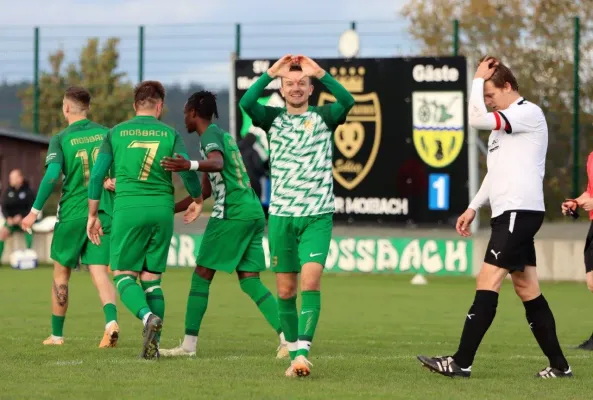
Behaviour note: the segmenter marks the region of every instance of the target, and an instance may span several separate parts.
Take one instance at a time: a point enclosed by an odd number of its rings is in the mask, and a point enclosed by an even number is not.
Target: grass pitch
[[[283,377],[288,361],[274,359],[278,339],[249,298],[240,291],[236,276],[219,274],[215,278],[198,345],[198,357],[194,359],[164,359],[154,362],[139,360],[142,325],[118,302],[121,338],[116,349],[97,349],[105,324],[98,297],[86,272],[73,272],[70,287],[70,306],[65,326],[66,345],[59,347],[44,347],[41,343],[50,333],[51,268],[41,268],[31,271],[13,271],[6,267],[0,270],[2,315],[0,378],[0,398],[23,399],[344,399],[590,399],[593,392],[593,353],[572,349],[593,331],[593,296],[583,284],[567,283],[543,284],[543,290],[555,314],[559,336],[576,378],[565,380],[535,380],[534,374],[547,365],[526,323],[523,307],[508,281],[504,284],[495,321],[483,341],[469,380],[452,380],[422,369],[415,358],[417,354],[442,355],[455,353],[466,313],[474,296],[474,280],[466,278],[430,278],[427,286],[409,285],[410,276],[326,274],[322,285],[322,312],[311,354],[312,374],[309,378],[291,379]],[[166,315],[161,347],[176,346],[183,337],[184,314],[192,269],[170,269],[164,276],[163,285],[166,301]],[[273,275],[266,271],[262,278],[274,293]]]

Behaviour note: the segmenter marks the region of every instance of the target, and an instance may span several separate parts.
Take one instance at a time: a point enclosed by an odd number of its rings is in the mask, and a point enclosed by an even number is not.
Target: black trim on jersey
[[[505,123],[505,132],[508,134],[512,133],[512,127],[509,121],[505,115],[502,112],[498,111],[499,115],[504,119]]]
[[[523,98],[516,104],[521,105],[526,104],[527,100],[526,102],[526,99]]]

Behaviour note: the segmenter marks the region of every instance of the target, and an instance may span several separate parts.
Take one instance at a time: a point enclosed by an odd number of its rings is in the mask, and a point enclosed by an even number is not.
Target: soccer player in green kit
[[[309,57],[286,55],[278,61],[251,86],[239,102],[241,106],[257,126],[267,132],[270,150],[270,163],[272,188],[269,214],[268,231],[272,269],[276,274],[278,296],[279,316],[292,361],[285,376],[308,376],[312,365],[308,359],[310,348],[318,321],[321,307],[320,283],[331,240],[334,206],[332,163],[333,151],[333,135],[337,127],[345,122],[346,116],[354,104],[354,99],[348,91]],[[282,78],[281,93],[286,101],[285,109],[260,105],[257,101],[266,87],[274,78]],[[318,78],[336,98],[335,103],[318,107],[310,106],[308,100],[313,91],[312,77]],[[300,273],[302,303],[300,316],[296,308],[297,278]]]
[[[80,259],[83,264],[87,264],[93,281],[97,289],[104,308],[106,323],[104,335],[99,347],[115,347],[119,336],[119,328],[117,322],[116,293],[108,271],[110,247],[108,242],[98,245],[91,243],[86,234],[88,209],[87,203],[89,176],[99,149],[108,129],[87,119],[92,95],[85,89],[80,87],[70,87],[65,93],[63,100],[63,114],[70,125],[51,139],[46,159],[47,168],[31,211],[21,223],[23,230],[29,230],[36,220],[38,214],[51,194],[62,173],[64,177],[61,197],[51,245],[51,257],[54,261],[52,300],[52,334],[42,344],[47,345],[64,345],[63,327],[69,300],[68,285],[72,268],[76,268]],[[104,234],[109,237],[113,204],[113,193],[100,186],[98,193],[103,199],[99,213],[104,229]],[[99,178],[102,185],[108,171]]]
[[[111,268],[114,274],[114,280],[122,302],[144,324],[142,357],[146,359],[159,358],[159,341],[165,310],[164,295],[161,286],[161,274],[165,272],[174,223],[174,190],[171,173],[163,169],[159,163],[162,158],[176,153],[187,157],[184,141],[175,129],[159,121],[164,106],[165,90],[160,82],[144,81],[135,88],[134,101],[135,117],[112,128],[103,141],[91,177],[88,193],[89,211],[87,233],[93,243],[101,244],[102,226],[98,213],[102,182],[106,172],[114,164],[117,184],[111,236]],[[197,219],[202,207],[201,188],[198,176],[194,171],[180,173],[186,188],[194,200],[189,209]],[[141,285],[136,284],[139,276]]]
[[[202,91],[193,94],[188,100],[184,109],[185,123],[188,133],[197,132],[200,136],[201,153],[204,161],[190,161],[180,156],[173,158],[165,158],[160,162],[166,170],[173,171],[199,170],[205,172],[203,178],[204,198],[214,195],[215,202],[197,258],[186,309],[184,342],[178,347],[160,352],[164,356],[195,356],[198,336],[202,320],[207,308],[210,285],[216,272],[220,271],[228,273],[237,272],[240,287],[255,303],[265,318],[280,337],[280,345],[277,350],[277,358],[288,358],[288,352],[278,317],[277,303],[274,297],[261,281],[259,273],[265,270],[265,258],[262,244],[265,225],[265,218],[260,201],[251,186],[240,152],[234,139],[231,135],[212,123],[213,116],[218,117],[217,107],[215,95],[207,91]],[[185,210],[192,198],[188,198],[176,204],[176,213]]]

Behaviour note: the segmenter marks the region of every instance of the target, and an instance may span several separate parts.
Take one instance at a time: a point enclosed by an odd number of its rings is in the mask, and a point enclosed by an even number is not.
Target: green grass
[[[423,370],[415,358],[416,354],[442,355],[454,352],[475,287],[473,280],[464,278],[431,278],[428,286],[411,286],[408,276],[326,275],[323,282],[322,313],[311,355],[312,375],[305,379],[288,379],[283,376],[288,362],[274,359],[277,337],[251,302],[241,291],[234,276],[219,274],[212,285],[209,307],[204,320],[196,359],[164,359],[154,362],[137,359],[141,343],[141,324],[119,303],[121,338],[118,348],[99,350],[97,346],[103,332],[104,320],[99,301],[87,273],[73,272],[70,288],[70,308],[65,324],[66,345],[61,347],[45,347],[40,344],[50,332],[50,297],[51,269],[43,268],[32,271],[14,271],[4,267],[0,272],[3,335],[0,346],[0,398],[63,399],[340,399],[589,399],[593,390],[593,354],[571,349],[593,331],[593,297],[581,283],[543,284],[543,290],[555,313],[559,336],[575,375],[573,380],[536,380],[533,375],[547,365],[525,321],[523,307],[507,281],[504,285],[496,318],[479,351],[470,380],[452,380]],[[163,284],[167,309],[162,347],[176,346],[183,335],[183,321],[191,269],[173,269],[166,273]],[[264,281],[273,289],[272,275],[265,272]]]

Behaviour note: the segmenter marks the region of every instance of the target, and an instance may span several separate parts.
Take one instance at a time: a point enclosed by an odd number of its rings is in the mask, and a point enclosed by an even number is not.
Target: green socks
[[[300,313],[298,324],[298,347],[297,356],[302,355],[306,357],[308,356],[320,314],[321,303],[319,291],[304,291],[301,293],[302,297],[301,315]]]
[[[1,264],[3,252],[4,250],[5,243],[4,241],[0,241],[0,264]]]
[[[276,300],[272,295],[272,293],[264,286],[259,277],[248,277],[240,280],[240,286],[244,293],[246,293],[255,303],[267,321],[279,335],[282,331],[278,314],[278,308]]]
[[[24,233],[26,244],[27,249],[31,249],[33,240],[33,235],[27,232],[24,232]],[[1,257],[1,253],[0,255]]]
[[[298,340],[298,314],[296,304],[296,296],[286,299],[278,298],[278,314],[282,330],[285,336],[291,360],[295,359],[298,348],[297,338]]]
[[[202,320],[207,308],[209,293],[209,289],[211,282],[201,277],[195,272],[192,275],[191,285],[187,303],[185,322],[185,335],[197,337],[199,332]],[[195,346],[194,349],[185,349],[188,350],[195,351]]]
[[[113,321],[117,321],[117,314],[116,305],[111,303],[107,303],[103,308],[103,310],[105,317],[106,324],[107,324]]]
[[[141,281],[142,288],[144,291],[146,299],[148,306],[152,312],[164,321],[165,309],[165,304],[164,295],[161,286],[161,279],[151,281]],[[162,330],[158,333],[159,341],[162,331]]]
[[[151,310],[148,305],[145,295],[141,287],[136,283],[136,277],[129,275],[119,275],[114,277],[114,283],[120,295],[120,299],[129,310],[138,318],[142,320]]]
[[[63,328],[65,320],[65,316],[57,316],[52,314],[51,325],[52,323],[52,336],[57,337],[63,337]]]

